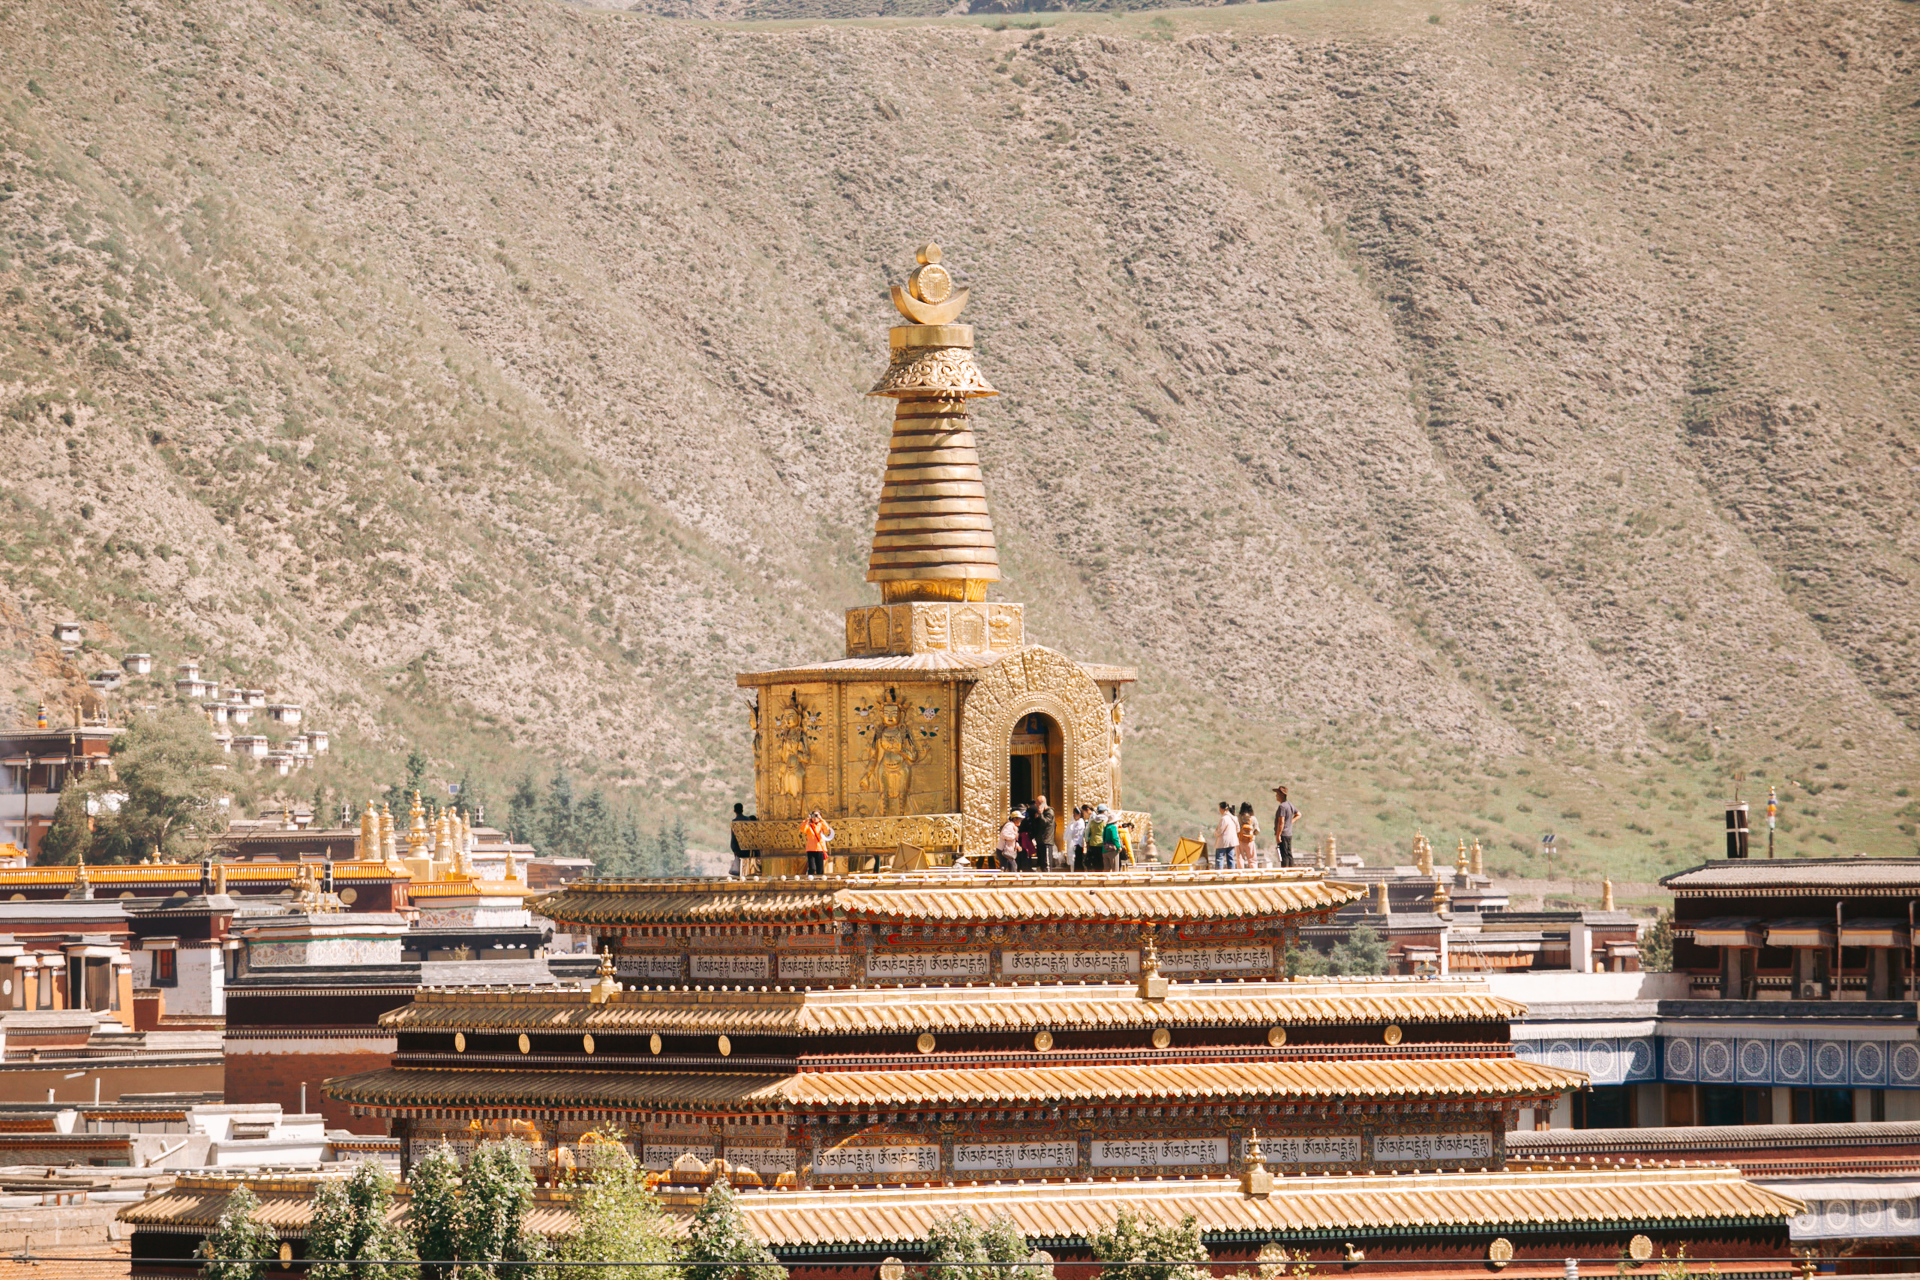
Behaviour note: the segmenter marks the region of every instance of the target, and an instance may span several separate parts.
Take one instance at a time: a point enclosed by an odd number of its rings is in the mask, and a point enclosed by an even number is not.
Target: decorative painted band
[[[1808,1086],[1920,1088],[1920,1045],[1910,1039],[1844,1041],[1787,1037],[1642,1036],[1617,1038],[1514,1040],[1515,1056],[1543,1065],[1588,1070],[1595,1085],[1656,1081]]]
[[[864,851],[891,851],[904,843],[928,850],[949,850],[958,847],[962,829],[962,815],[955,813],[944,814],[833,818],[829,823],[835,834],[830,846],[831,852]],[[732,823],[732,833],[743,850],[772,853],[805,853],[804,822],[796,820],[757,820]]]

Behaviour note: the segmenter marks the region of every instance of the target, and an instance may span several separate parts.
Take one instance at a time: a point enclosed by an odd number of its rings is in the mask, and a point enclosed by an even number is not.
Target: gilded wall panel
[[[951,784],[952,685],[877,683],[845,685],[847,736],[844,743],[845,812],[857,817],[888,817],[919,813],[947,813],[955,810]]]
[[[1074,662],[1042,646],[1030,646],[987,668],[968,691],[961,712],[960,765],[966,853],[981,861],[991,856],[1009,803],[1009,743],[1017,718],[1034,711],[1047,713],[1061,726],[1063,737],[1063,802],[1068,811],[1077,804],[1110,802],[1111,778],[1108,764],[1112,719],[1097,684]]]

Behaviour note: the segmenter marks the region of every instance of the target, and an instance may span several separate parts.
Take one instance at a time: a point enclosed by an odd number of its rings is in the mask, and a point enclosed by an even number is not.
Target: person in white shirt
[[[1084,871],[1084,848],[1086,839],[1087,825],[1084,806],[1074,806],[1073,819],[1068,825],[1066,833],[1066,843],[1069,860],[1069,868],[1074,871]]]
[[[1232,867],[1235,847],[1238,842],[1238,821],[1230,803],[1224,800],[1219,802],[1219,817],[1214,840],[1214,865],[1216,869],[1228,869]]]

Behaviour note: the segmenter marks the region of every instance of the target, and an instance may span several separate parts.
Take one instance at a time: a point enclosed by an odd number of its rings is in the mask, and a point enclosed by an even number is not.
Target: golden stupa
[[[1075,804],[1120,805],[1121,690],[1136,677],[1131,669],[1079,663],[1027,640],[1021,604],[987,600],[988,587],[1002,578],[968,402],[997,394],[974,362],[972,326],[955,323],[968,299],[931,243],[918,251],[918,265],[891,294],[906,323],[890,329],[890,365],[869,394],[897,401],[867,576],[881,587],[880,603],[847,609],[845,657],[815,664],[740,675],[736,682],[757,692],[753,720],[758,821],[734,825],[741,847],[762,853],[762,874],[799,874],[803,865],[802,820],[818,808],[835,830],[833,870],[908,869],[963,852],[975,863],[989,859],[1011,805],[1045,796],[1062,831]],[[1129,812],[1135,849],[1144,852],[1150,835],[1149,815]]]

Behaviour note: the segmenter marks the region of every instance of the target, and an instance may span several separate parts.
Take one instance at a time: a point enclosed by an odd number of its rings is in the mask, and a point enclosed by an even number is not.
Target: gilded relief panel
[[[764,689],[760,697],[760,816],[773,819],[798,819],[812,806],[833,809],[837,759],[833,689],[828,685],[775,686]]]
[[[848,730],[845,743],[846,812],[857,818],[953,812],[950,781],[952,685],[939,684],[918,685],[874,682],[845,685]]]

